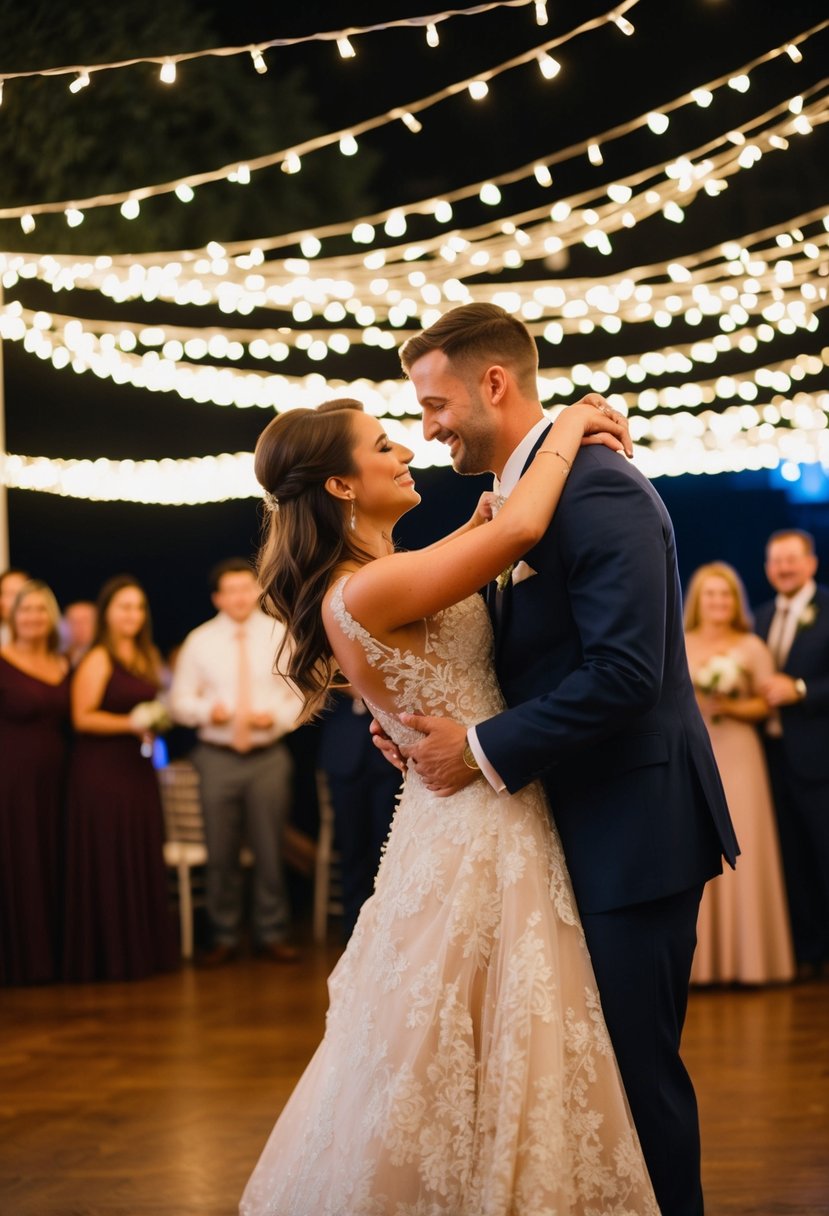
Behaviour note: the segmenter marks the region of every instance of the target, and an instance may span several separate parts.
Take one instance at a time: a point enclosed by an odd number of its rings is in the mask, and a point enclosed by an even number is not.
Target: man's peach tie
[[[247,647],[247,636],[244,628],[239,628],[236,635],[238,645],[237,660],[238,667],[236,709],[232,737],[232,747],[240,753],[250,752],[252,744],[251,730],[249,719],[252,712],[250,670]]]

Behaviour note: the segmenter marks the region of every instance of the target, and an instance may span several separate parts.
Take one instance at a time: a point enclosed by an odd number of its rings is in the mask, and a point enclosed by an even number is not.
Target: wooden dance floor
[[[5,1216],[234,1216],[239,1195],[275,1118],[321,1035],[327,999],[325,981],[338,951],[308,945],[303,963],[291,968],[247,959],[215,972],[184,970],[140,983],[0,990],[0,1215]],[[700,1098],[707,1216],[827,1216],[829,1212],[829,982],[778,989],[697,991],[692,994],[684,1052]]]

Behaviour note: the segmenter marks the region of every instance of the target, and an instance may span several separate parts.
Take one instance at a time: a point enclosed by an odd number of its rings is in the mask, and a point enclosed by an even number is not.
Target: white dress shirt
[[[171,714],[181,724],[196,728],[202,742],[231,747],[234,724],[232,718],[221,726],[211,722],[212,708],[219,702],[233,715],[238,691],[238,631],[243,628],[250,673],[250,699],[252,713],[268,713],[274,721],[268,729],[251,729],[251,743],[254,749],[269,745],[296,728],[302,704],[300,696],[288,679],[274,673],[275,656],[284,635],[284,626],[257,609],[241,625],[222,612],[191,632],[183,644],[176,665],[169,699]]]
[[[505,499],[517,484],[532,450],[535,445],[550,424],[550,420],[545,416],[538,421],[523,438],[513,451],[505,464],[500,478],[494,477],[493,491]],[[496,792],[503,792],[506,788],[505,783],[487,759],[479,742],[475,728],[471,727],[466,734],[470,748],[485,778]]]

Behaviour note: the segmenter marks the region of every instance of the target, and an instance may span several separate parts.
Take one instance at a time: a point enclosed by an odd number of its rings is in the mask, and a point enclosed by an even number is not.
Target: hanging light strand
[[[303,141],[293,146],[250,159],[247,163],[251,172],[276,165],[285,164],[317,150],[337,144],[349,135],[355,138],[369,131],[376,130],[397,120],[401,111],[414,116],[449,98],[469,90],[473,86],[486,86],[489,81],[528,62],[536,62],[540,54],[609,23],[618,8],[581,24],[569,32],[535,47],[496,66],[445,87],[428,96],[392,109],[356,124]],[[216,169],[189,175],[171,181],[73,200],[75,208],[87,210],[122,204],[127,198],[148,199],[174,193],[184,183],[192,188],[227,179],[237,166],[236,162]],[[64,212],[70,204],[66,201],[51,201],[0,209],[0,219],[19,218],[24,214],[32,215]],[[623,8],[633,7],[640,0],[624,0]],[[168,57],[159,63],[174,66],[173,59]]]

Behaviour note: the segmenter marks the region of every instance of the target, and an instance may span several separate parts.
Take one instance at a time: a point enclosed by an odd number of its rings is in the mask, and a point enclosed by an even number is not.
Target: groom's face
[[[422,429],[426,440],[437,440],[449,446],[453,467],[457,473],[472,475],[492,470],[496,445],[497,416],[488,406],[480,389],[471,375],[461,379],[441,350],[434,350],[423,356],[410,367],[409,376],[422,409]]]

